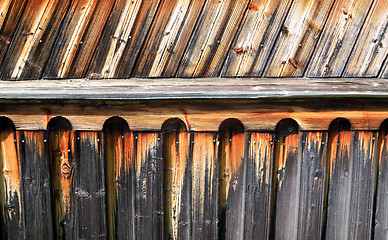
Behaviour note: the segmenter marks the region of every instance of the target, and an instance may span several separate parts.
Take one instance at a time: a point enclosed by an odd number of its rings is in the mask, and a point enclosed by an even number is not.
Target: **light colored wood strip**
[[[299,0],[294,2],[282,27],[280,34],[277,40],[270,58],[268,59],[269,64],[264,74],[267,77],[278,77],[303,76],[305,70],[318,40],[323,27],[329,14],[332,5],[334,1],[332,0],[325,1],[313,0]]]
[[[64,20],[63,26],[60,32],[53,51],[48,62],[44,76],[50,78],[79,77],[84,77],[103,29],[108,18],[114,2],[113,0],[106,1],[100,0],[77,0],[72,2],[72,4]]]
[[[41,78],[48,58],[62,22],[62,20],[70,3],[70,0],[59,1],[39,0],[28,1],[28,2],[13,40],[6,55],[1,73],[1,78],[6,79],[18,80],[25,79],[34,79]]]
[[[206,1],[202,0],[193,0],[189,1],[185,0],[177,0],[173,1],[169,0],[164,0],[155,18],[154,23],[140,54],[140,58],[135,71],[134,76],[143,77],[170,77],[174,76],[179,66],[179,64],[190,37],[203,6]]]
[[[221,70],[226,55],[225,55],[237,31],[249,1],[247,0],[232,0],[228,1],[222,0],[208,0],[205,5],[184,56],[178,72],[178,77],[200,77],[204,76],[211,77],[218,76]]]
[[[344,77],[377,77],[388,53],[388,13],[386,9],[388,2],[387,0],[375,0],[363,27],[350,57],[344,73]]]
[[[222,71],[222,75],[227,77],[244,76],[261,76],[271,49],[274,43],[289,9],[291,5],[291,1],[271,0],[262,1],[258,0],[252,0],[248,6],[248,9],[241,24],[242,25],[238,33],[238,37],[232,45],[229,51],[228,57]]]
[[[88,71],[89,78],[106,78],[129,77],[132,71],[137,56],[149,30],[160,1],[136,0],[120,0],[116,1],[101,38]]]
[[[312,77],[336,77],[341,76],[352,50],[352,48],[355,43],[373,0],[353,0],[349,1],[341,0],[335,2],[318,44],[307,71],[307,76]]]

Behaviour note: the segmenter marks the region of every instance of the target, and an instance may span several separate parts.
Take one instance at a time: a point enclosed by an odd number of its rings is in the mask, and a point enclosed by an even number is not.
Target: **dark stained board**
[[[19,135],[19,156],[20,158],[23,196],[25,223],[26,227],[25,234],[25,239],[54,239],[54,235],[52,217],[52,206],[50,186],[49,147],[48,135],[47,131],[21,131]]]
[[[73,0],[68,12],[63,20],[63,24],[48,62],[44,75],[45,78],[75,78],[84,77],[98,42],[103,29],[111,11],[114,1],[115,0]]]
[[[182,77],[212,77],[219,76],[222,66],[226,57],[224,52],[228,51],[230,45],[237,31],[249,2],[248,0],[230,0],[226,1],[214,0],[208,0],[205,4],[184,55],[180,66],[178,70],[177,76]]]
[[[245,206],[244,237],[246,239],[268,239],[270,231],[270,221],[272,178],[274,141],[272,133],[258,132],[250,132],[248,141],[247,172]]]
[[[133,75],[137,77],[171,77],[175,76],[177,70],[183,54],[200,13],[206,1],[202,0],[163,0],[154,21],[145,43],[140,53],[136,69]]]
[[[19,25],[14,35],[6,56],[3,61],[0,77],[3,79],[15,80],[30,79],[37,79],[41,78],[51,51],[65,14],[70,3],[70,0],[41,0],[30,0],[27,4],[20,20]]]
[[[217,142],[217,135],[214,133],[193,133],[191,139],[192,158],[191,163],[191,187],[191,219],[192,223],[191,234],[191,239],[217,239],[218,233],[217,229],[218,223],[218,164],[216,161],[218,143]]]
[[[239,76],[252,76],[259,77],[262,75],[268,57],[284,21],[286,17],[292,1],[276,0],[268,0],[264,1],[258,0],[253,0],[249,5],[239,30],[236,35],[236,39],[232,44],[229,50],[227,59],[223,67],[222,76],[230,77]]]
[[[101,39],[96,50],[87,75],[91,78],[108,78],[129,77],[132,71],[137,56],[150,27],[159,4],[160,0],[141,0],[137,1],[129,0],[116,0],[109,18],[102,34]]]
[[[304,75],[305,70],[317,43],[321,32],[332,7],[334,0],[319,1],[321,0],[300,0],[298,1],[294,1],[283,25],[280,31],[280,35],[277,39],[270,57],[268,63],[264,76],[269,77],[300,77]]]
[[[335,2],[332,9],[320,39],[310,63],[306,75],[309,77],[341,77],[354,45],[360,32],[369,9],[372,3],[372,0],[340,0]]]

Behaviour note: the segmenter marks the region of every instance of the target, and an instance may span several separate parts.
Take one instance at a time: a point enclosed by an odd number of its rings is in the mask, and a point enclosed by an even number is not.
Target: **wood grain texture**
[[[0,69],[2,64],[2,61],[11,42],[14,33],[18,25],[19,20],[22,14],[27,2],[26,0],[4,0],[0,2]]]
[[[326,239],[370,239],[372,227],[373,200],[374,196],[376,173],[376,163],[377,133],[364,131],[341,131],[330,138],[331,144],[329,151],[330,171],[327,220]]]
[[[56,238],[63,239],[72,236],[73,230],[73,221],[75,221],[71,212],[71,199],[73,175],[76,164],[74,157],[75,152],[74,145],[74,133],[71,129],[71,125],[65,118],[57,118],[52,120],[48,126],[49,134],[49,146],[50,164],[51,186],[54,229],[54,237]]]
[[[230,77],[239,76],[251,76],[260,77],[263,73],[266,62],[286,16],[291,5],[291,1],[271,0],[262,1],[258,0],[253,0],[248,6],[248,8],[236,37],[229,50],[227,59],[223,67],[222,76]]]
[[[2,79],[16,80],[27,79],[37,79],[41,78],[51,51],[60,28],[64,16],[70,3],[70,0],[58,1],[60,0],[42,0],[31,0],[33,1],[28,1],[18,27],[13,37],[13,41],[9,47],[7,54],[3,61],[3,65],[0,74]]]
[[[133,159],[134,155],[134,140],[133,133],[129,131],[128,125],[121,118],[113,118],[108,120],[104,126],[104,146],[106,170],[107,208],[108,234],[108,239],[124,239],[128,237],[135,239],[135,214],[134,210],[135,198],[135,178],[134,163]]]
[[[161,139],[160,133],[156,132],[147,133],[143,132],[140,132],[135,134],[136,144],[135,167],[136,174],[135,205],[136,221],[135,223],[136,239],[142,239],[146,240],[157,239],[161,239],[164,233],[163,216],[163,165]]]
[[[218,223],[218,164],[216,161],[218,143],[216,134],[212,133],[193,133],[191,141],[192,156],[191,167],[191,177],[192,181],[191,198],[191,222],[192,226],[191,231],[191,239],[217,239],[218,233],[217,229]]]
[[[246,179],[246,162],[244,148],[245,150],[245,137],[243,124],[235,119],[228,119],[221,124],[219,132],[219,148],[218,152],[219,172],[219,239],[244,239],[244,228]]]
[[[164,0],[162,2],[148,36],[140,53],[136,69],[133,75],[139,77],[171,77],[175,76],[177,70],[180,62],[196,23],[203,6],[206,1],[200,0]]]
[[[190,201],[191,196],[190,171],[190,166],[188,162],[189,156],[189,141],[190,135],[185,129],[183,122],[174,119],[167,122],[167,126],[162,128],[163,136],[163,150],[164,172],[164,215],[165,239],[188,239],[190,236],[191,225],[190,224],[190,212],[191,208]]]
[[[270,219],[272,184],[273,158],[274,142],[273,133],[251,132],[249,140],[247,162],[247,173],[246,188],[245,209],[244,234],[244,239],[268,239],[270,231]]]
[[[378,178],[376,191],[375,214],[372,224],[374,227],[374,234],[372,237],[377,240],[388,239],[388,228],[387,230],[388,222],[387,210],[388,204],[388,175],[386,174],[388,170],[387,159],[388,161],[388,146],[387,135],[388,133],[387,122],[383,123],[379,133],[379,146]]]
[[[23,207],[23,199],[21,185],[21,174],[18,144],[19,134],[15,131],[11,121],[5,118],[0,118],[0,162],[1,170],[0,174],[1,180],[1,186],[0,190],[1,196],[1,233],[3,239],[13,238],[18,239],[24,239],[25,235],[25,221]]]
[[[319,42],[312,58],[306,74],[309,77],[337,77],[341,76],[343,72],[354,45],[360,32],[372,2],[371,0],[355,0],[347,1],[341,0],[335,2]]]
[[[180,77],[214,77],[219,75],[223,64],[226,57],[225,53],[229,48],[234,37],[248,5],[249,1],[245,0],[232,0],[228,1],[210,0],[205,3],[197,24],[184,55],[177,74]]]
[[[63,25],[57,39],[46,68],[44,75],[45,78],[85,77],[86,73],[88,67],[95,49],[97,46],[101,34],[114,3],[114,0],[105,1],[103,0],[73,0],[67,15],[63,20]]]
[[[103,32],[89,69],[87,74],[91,78],[106,78],[129,77],[131,73],[142,44],[146,37],[153,20],[160,1],[158,0],[116,0],[113,8]]]
[[[49,147],[48,135],[47,131],[25,131],[20,132],[19,143],[19,151],[22,170],[21,173],[23,194],[24,212],[26,229],[25,234],[25,239],[54,239],[54,235],[52,217],[52,206],[50,186]]]
[[[318,0],[301,0],[297,1],[294,1],[280,32],[279,36],[272,51],[271,56],[268,60],[269,63],[263,76],[270,77],[278,77],[303,76],[312,54],[319,39],[320,34],[323,28],[332,6],[333,0],[322,1]]]
[[[74,171],[73,184],[71,212],[74,218],[74,222],[70,224],[72,227],[72,235],[65,237],[68,239],[84,239],[88,238],[97,239],[107,239],[106,204],[105,170],[103,147],[103,138],[101,132],[76,132],[76,144],[77,148],[76,153],[76,167]]]
[[[345,77],[378,77],[388,52],[388,40],[387,36],[388,24],[388,13],[385,11],[388,1],[382,0],[374,1],[367,18],[366,19],[363,27],[357,40],[351,55],[350,56],[343,75]]]

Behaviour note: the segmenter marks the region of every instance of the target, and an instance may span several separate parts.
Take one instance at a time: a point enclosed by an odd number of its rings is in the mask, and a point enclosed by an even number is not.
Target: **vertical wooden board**
[[[20,155],[22,171],[22,183],[25,223],[26,228],[25,233],[25,239],[54,239],[53,233],[52,212],[50,188],[50,171],[49,166],[48,135],[46,131],[25,131],[20,133],[19,145],[20,149]]]
[[[108,237],[110,239],[124,239],[128,238],[135,239],[135,214],[134,209],[135,197],[134,182],[135,184],[133,162],[134,148],[133,133],[128,131],[129,129],[119,125],[118,122],[110,125],[104,130],[105,138],[105,143],[104,147],[106,162],[107,205]]]
[[[135,161],[136,183],[136,188],[134,192],[136,194],[135,201],[136,223],[135,222],[136,239],[145,239],[143,240],[160,239],[163,235],[163,186],[163,164],[160,134],[156,132],[148,133],[143,133],[141,132],[136,134],[136,148]]]
[[[74,171],[71,213],[74,217],[74,223],[72,231],[73,235],[72,239],[85,239],[89,238],[96,239],[107,239],[106,206],[105,170],[105,166],[103,156],[103,143],[102,134],[97,132],[77,132],[77,148],[76,167]]]
[[[72,236],[73,228],[72,223],[74,219],[70,212],[73,175],[75,167],[74,152],[74,133],[71,129],[71,126],[63,126],[57,125],[50,129],[49,130],[49,143],[50,165],[51,188],[53,209],[54,235],[55,238],[62,239]]]
[[[303,76],[306,68],[320,35],[330,11],[334,0],[321,1],[319,0],[299,0],[294,2],[284,23],[281,31],[268,61],[269,63],[264,74],[267,77],[278,77]]]
[[[66,16],[54,48],[47,65],[44,75],[45,78],[77,78],[84,77],[95,49],[97,46],[100,36],[111,11],[114,1],[115,0],[74,0],[71,5],[69,10]]]
[[[71,0],[65,0],[61,1],[57,0],[33,0],[28,2],[21,18],[20,22],[6,56],[4,59],[2,69],[0,74],[2,79],[12,80],[33,79],[39,79],[43,73],[48,59],[61,25],[62,21]]]
[[[351,55],[350,56],[344,72],[344,77],[377,77],[388,52],[388,39],[387,35],[388,25],[388,13],[386,9],[388,2],[387,0],[375,0],[365,21],[364,26],[358,38]]]
[[[14,128],[0,119],[0,153],[1,175],[1,232],[3,239],[13,238],[18,239],[24,239],[25,233],[24,215],[22,203],[21,180],[20,164],[18,154],[16,139],[19,139],[19,133],[15,135]]]
[[[219,75],[228,50],[234,38],[249,2],[248,0],[230,0],[226,1],[214,0],[208,0],[205,4],[182,60],[182,61],[177,74],[180,77],[214,77]]]
[[[301,152],[300,142],[302,135],[301,133],[296,133],[286,134],[282,132],[277,138],[275,143],[274,162],[274,177],[275,199],[273,200],[275,205],[274,222],[275,226],[274,233],[274,239],[297,239],[297,233],[299,210],[300,184],[301,158],[300,154]]]
[[[219,239],[244,239],[245,196],[246,168],[244,149],[245,142],[243,129],[239,129],[239,126],[229,124],[223,127],[225,128],[220,127],[219,140],[220,141],[218,153],[219,169]]]
[[[353,47],[355,43],[373,0],[340,0],[335,2],[331,12],[314,53],[307,70],[307,77],[340,77],[344,69]]]
[[[192,152],[191,173],[192,178],[191,183],[192,187],[191,192],[191,220],[192,224],[191,235],[192,239],[217,239],[217,231],[218,213],[217,209],[218,205],[218,165],[215,160],[217,148],[216,134],[210,133],[193,133],[191,145]]]
[[[103,32],[102,36],[92,60],[88,72],[88,77],[93,78],[118,78],[129,77],[132,71],[136,59],[144,40],[146,37],[159,4],[160,0],[139,0],[135,1],[131,0],[116,0],[115,4]]]
[[[183,54],[200,13],[205,2],[204,0],[173,0],[163,0],[161,5],[141,52],[134,75],[137,77],[171,77],[175,75]]]
[[[222,75],[227,77],[244,76],[254,76],[258,77],[262,75],[266,62],[278,34],[290,7],[292,1],[276,0],[268,0],[264,1],[258,0],[252,0],[248,7],[247,11],[243,20],[237,36],[231,47],[226,61],[223,67]]]
[[[328,207],[326,237],[328,239],[371,239],[372,224],[373,202],[375,186],[376,168],[376,154],[377,134],[374,132],[365,132],[361,131],[351,132],[341,132],[333,138],[331,143],[330,158],[330,184],[328,199]]]
[[[327,137],[327,132],[320,132],[303,132],[302,139],[302,156],[300,180],[299,208],[298,225],[298,232],[297,239],[321,239],[323,226],[324,201],[325,193],[326,167]]]
[[[0,68],[1,70],[2,61],[11,42],[14,33],[16,29],[17,25],[25,7],[27,0],[2,0],[0,3]]]
[[[269,133],[251,132],[250,135],[247,162],[247,172],[245,214],[245,222],[244,239],[269,239],[270,221],[270,209],[271,200],[273,156],[274,144],[273,134]]]
[[[165,239],[189,239],[191,227],[190,224],[190,210],[191,206],[190,201],[191,194],[190,189],[190,179],[189,175],[190,171],[188,162],[189,152],[189,133],[182,128],[162,134],[163,136],[163,147],[164,169],[164,209]]]
[[[379,240],[388,239],[388,174],[386,174],[388,171],[388,152],[387,127],[383,127],[380,131],[379,138],[379,164],[378,181],[376,191],[377,191],[376,196],[376,203],[375,221],[371,224],[374,224],[374,236],[372,236],[375,240]]]

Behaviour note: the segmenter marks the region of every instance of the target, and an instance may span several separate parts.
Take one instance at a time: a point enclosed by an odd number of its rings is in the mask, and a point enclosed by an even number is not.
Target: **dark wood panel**
[[[191,236],[192,239],[217,239],[218,233],[217,229],[218,223],[218,164],[216,161],[218,143],[217,142],[217,135],[213,133],[193,133],[191,141],[192,156],[191,167],[191,176],[192,180],[191,185],[191,223],[192,221]]]
[[[25,223],[26,228],[25,233],[25,239],[54,239],[53,231],[52,212],[52,206],[50,186],[49,150],[48,131],[21,131],[19,139],[19,150],[21,165],[21,171],[23,196]]]
[[[88,77],[93,78],[108,78],[129,77],[133,68],[140,49],[152,23],[157,9],[159,5],[159,0],[154,1],[146,0],[135,1],[131,0],[116,0],[113,8],[103,32],[99,43],[88,71]]]
[[[57,0],[30,0],[27,4],[17,29],[13,37],[13,39],[3,63],[2,69],[0,73],[1,78],[10,80],[33,79],[37,79],[41,78],[56,38],[63,20],[71,0],[65,0],[61,1]]]
[[[270,219],[272,184],[273,158],[274,143],[273,134],[271,133],[251,132],[248,144],[247,169],[246,191],[245,208],[244,239],[268,239],[270,231]]]

